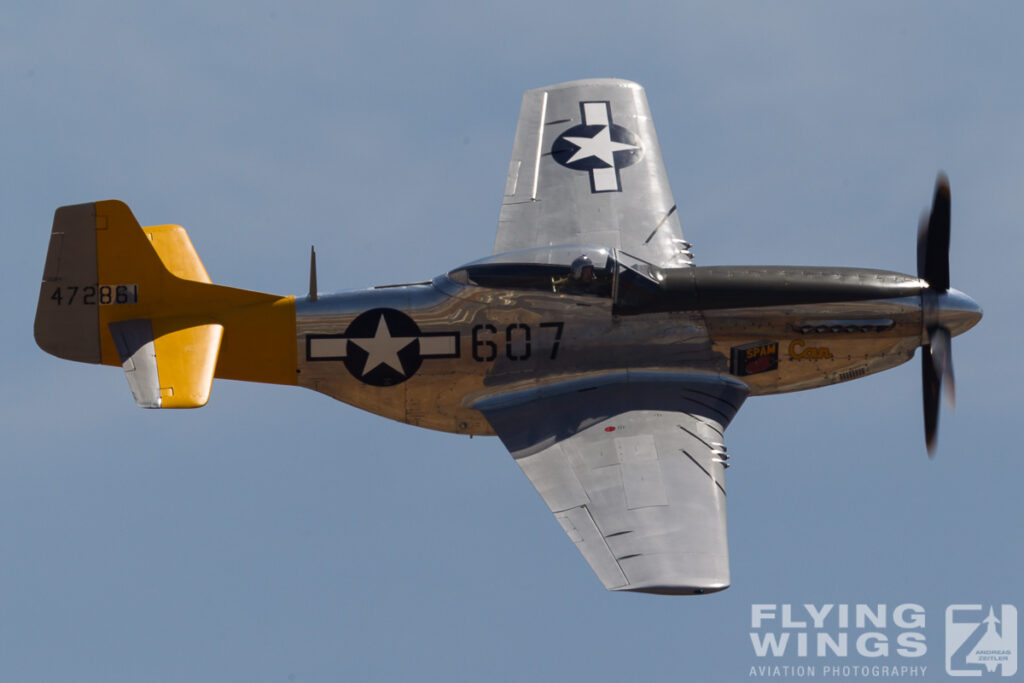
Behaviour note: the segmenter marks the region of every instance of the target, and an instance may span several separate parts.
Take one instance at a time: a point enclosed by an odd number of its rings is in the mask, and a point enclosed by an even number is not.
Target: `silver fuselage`
[[[616,282],[613,296],[483,287],[440,276],[429,282],[296,299],[299,384],[365,410],[406,423],[437,430],[474,435],[491,435],[494,431],[474,405],[489,396],[577,378],[626,371],[686,372],[733,376],[748,385],[752,396],[802,390],[859,378],[905,363],[928,338],[922,323],[923,282],[909,275],[858,269],[716,267],[679,269],[658,274],[663,287],[647,299],[629,301]],[[370,369],[365,354],[357,360],[361,340],[351,343],[353,320],[377,310],[404,314],[415,322],[416,332],[405,331],[403,357],[392,374],[388,384],[370,383],[360,375]],[[954,335],[965,331],[980,317],[979,309],[966,295],[951,289],[934,304]],[[394,317],[387,325],[371,316],[369,330],[399,338]]]

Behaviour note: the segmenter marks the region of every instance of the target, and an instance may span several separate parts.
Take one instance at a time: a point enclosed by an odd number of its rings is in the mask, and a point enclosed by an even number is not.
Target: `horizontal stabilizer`
[[[145,408],[192,408],[204,406],[209,398],[224,326],[213,323],[177,328],[174,320],[155,320],[144,319],[111,323],[110,328],[133,395],[138,405]]]
[[[178,278],[200,282],[210,283],[211,279],[194,248],[184,228],[178,225],[161,225],[157,226],[142,227],[143,231],[147,236],[165,268],[172,274]]]

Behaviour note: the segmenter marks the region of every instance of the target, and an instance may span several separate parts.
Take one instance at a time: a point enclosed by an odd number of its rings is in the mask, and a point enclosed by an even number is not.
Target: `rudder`
[[[125,203],[113,199],[99,202],[59,207],[55,213],[34,326],[35,339],[40,347],[52,354],[66,359],[92,363],[110,362],[114,360],[103,342],[103,324],[126,317],[106,308],[124,306],[131,310],[130,318],[146,318],[158,313],[167,299],[166,282],[172,275],[159,256],[156,243],[149,231],[164,232],[165,226],[143,230]]]

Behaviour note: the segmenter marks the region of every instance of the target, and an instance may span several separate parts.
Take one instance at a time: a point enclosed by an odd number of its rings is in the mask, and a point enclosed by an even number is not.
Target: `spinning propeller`
[[[939,396],[944,383],[947,402],[952,409],[955,402],[955,386],[952,361],[951,332],[942,322],[940,297],[950,289],[949,268],[950,224],[950,191],[948,178],[941,171],[936,182],[936,188],[930,213],[921,216],[918,237],[918,277],[928,282],[928,288],[922,292],[922,323],[927,341],[922,347],[922,382],[926,444],[930,458],[934,455],[937,438],[939,410]]]

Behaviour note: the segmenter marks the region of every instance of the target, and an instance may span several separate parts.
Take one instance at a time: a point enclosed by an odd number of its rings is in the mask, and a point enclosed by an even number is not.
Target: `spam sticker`
[[[778,369],[778,356],[779,346],[777,341],[759,341],[731,348],[731,371],[733,375],[740,376],[751,375]]]

